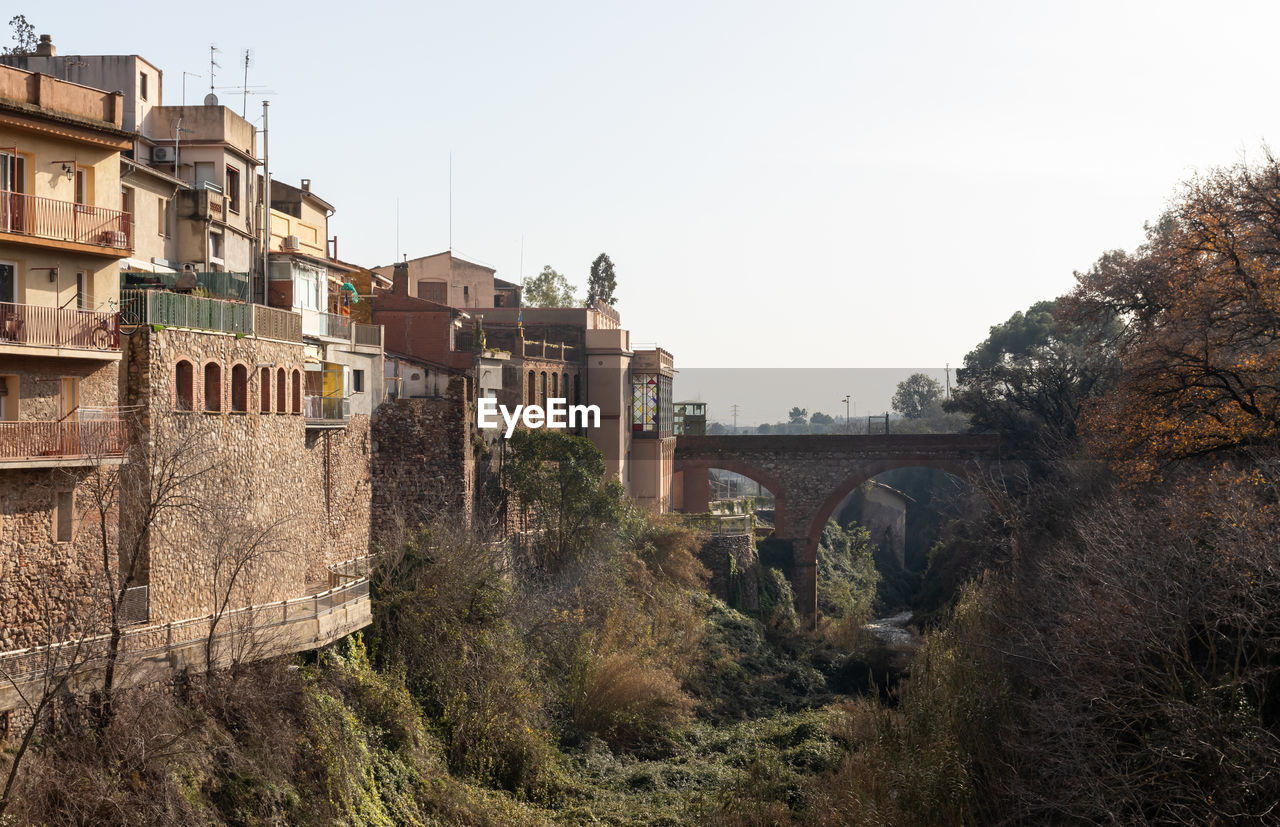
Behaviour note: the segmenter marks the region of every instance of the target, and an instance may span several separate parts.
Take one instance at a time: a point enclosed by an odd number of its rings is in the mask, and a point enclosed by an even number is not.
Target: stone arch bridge
[[[812,617],[816,615],[816,565],[818,544],[826,523],[840,503],[863,482],[883,472],[903,467],[920,466],[941,470],[973,482],[1002,473],[999,435],[938,434],[932,435],[782,435],[685,436],[677,437],[674,468],[674,504],[677,510],[692,513],[707,512],[711,496],[709,473],[712,468],[735,472],[760,483],[776,496],[775,538],[790,545],[793,583],[798,611]]]

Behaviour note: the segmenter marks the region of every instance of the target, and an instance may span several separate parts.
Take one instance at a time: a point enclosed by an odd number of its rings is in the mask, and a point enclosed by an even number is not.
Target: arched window
[[[243,413],[248,411],[248,368],[242,364],[233,365],[231,393],[231,411]]]
[[[192,363],[186,360],[182,360],[177,363],[176,370],[174,408],[180,411],[194,411],[194,369]]]
[[[528,373],[527,392],[528,397],[527,404],[532,405],[536,403],[536,376],[534,371],[530,370]]]
[[[301,374],[296,368],[293,372],[292,387],[292,401],[291,412],[299,415],[302,411],[302,397]]]
[[[560,395],[567,398],[569,395],[570,390],[569,377],[566,372],[562,377],[560,389]]]
[[[541,404],[545,405],[548,395],[548,374],[544,371],[540,373],[540,393],[539,400]]]
[[[573,379],[573,388],[574,386],[573,398],[574,404],[581,404],[582,400],[581,399],[580,376],[576,374]]]
[[[551,381],[552,385],[551,392],[552,397],[559,397],[559,379],[558,375],[553,373],[551,376]]]
[[[264,367],[260,369],[260,413],[269,413],[271,410],[271,391],[270,387],[271,373],[270,368]]]
[[[287,391],[286,372],[284,368],[277,369],[276,398],[276,413],[287,413],[286,400]]]
[[[204,367],[204,411],[209,412],[219,412],[222,408],[221,365],[216,362],[209,362]]]

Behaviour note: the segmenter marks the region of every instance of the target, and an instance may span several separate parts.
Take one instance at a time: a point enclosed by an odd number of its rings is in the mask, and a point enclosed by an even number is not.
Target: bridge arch
[[[779,478],[760,465],[729,457],[719,457],[714,459],[682,460],[677,458],[672,473],[681,474],[681,486],[683,490],[683,501],[681,510],[688,512],[699,512],[708,510],[710,499],[709,472],[713,469],[729,471],[751,479],[770,491],[775,499],[775,533],[782,533],[784,525],[789,527],[788,516],[788,499],[785,485]]]
[[[843,482],[839,484],[819,507],[812,517],[805,538],[803,562],[816,565],[817,559],[817,550],[824,530],[832,515],[844,500],[866,481],[886,472],[905,468],[922,467],[944,472],[974,485],[978,482],[977,468],[971,463],[948,460],[909,460],[903,461],[884,460],[859,465]]]
[[[800,613],[816,616],[816,566],[818,542],[828,519],[843,499],[864,481],[886,471],[913,466],[938,469],[974,483],[1001,465],[1000,438],[994,434],[936,434],[928,435],[772,435],[678,436],[674,470],[681,471],[682,511],[706,511],[709,501],[709,469],[716,468],[737,472],[761,483],[772,491],[777,502],[774,538],[790,546],[791,574]]]

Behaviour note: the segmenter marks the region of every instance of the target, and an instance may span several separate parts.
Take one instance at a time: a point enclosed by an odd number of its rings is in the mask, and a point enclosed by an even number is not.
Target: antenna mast
[[[220,51],[215,45],[211,44],[210,47],[210,93],[214,93],[214,86],[215,68],[220,68],[220,64],[217,63],[215,59],[215,54]]]

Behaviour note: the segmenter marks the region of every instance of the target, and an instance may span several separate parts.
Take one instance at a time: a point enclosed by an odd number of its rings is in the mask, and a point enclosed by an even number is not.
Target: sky
[[[224,103],[240,108],[243,49],[253,49],[251,121],[269,98],[272,176],[293,183],[304,176],[337,210],[329,226],[343,259],[371,266],[448,249],[491,266],[511,282],[551,265],[582,288],[594,256],[607,251],[618,273],[618,308],[635,341],[660,343],[685,368],[874,368],[957,365],[994,325],[1034,302],[1062,294],[1105,250],[1136,247],[1181,183],[1200,170],[1259,157],[1265,140],[1280,135],[1274,56],[1280,6],[1263,3],[1072,3],[694,2],[170,4],[122,15],[97,2],[66,1],[18,9],[65,54],[138,53],[163,69],[165,102],[180,103],[185,70],[189,102],[209,91],[209,45],[221,49],[215,84]]]

